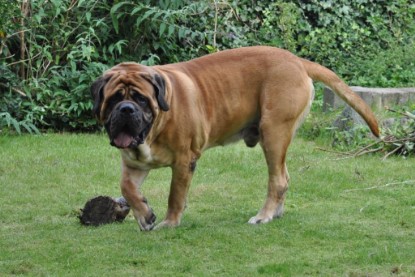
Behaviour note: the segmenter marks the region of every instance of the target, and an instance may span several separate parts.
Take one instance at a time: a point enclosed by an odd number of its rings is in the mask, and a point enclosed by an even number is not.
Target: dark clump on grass
[[[117,222],[122,222],[129,213],[130,209],[127,203],[124,198],[113,199],[112,197],[106,196],[99,196],[89,200],[81,210],[81,214],[78,216],[80,220],[81,224],[88,226],[97,226],[110,223]]]

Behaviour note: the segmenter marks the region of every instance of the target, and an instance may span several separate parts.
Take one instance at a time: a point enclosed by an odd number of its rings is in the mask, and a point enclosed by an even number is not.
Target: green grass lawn
[[[288,164],[291,180],[284,217],[265,225],[253,226],[246,223],[256,213],[265,199],[267,174],[265,162],[260,148],[249,149],[240,144],[208,150],[199,162],[189,194],[187,208],[180,227],[141,233],[131,214],[123,223],[107,225],[96,228],[81,226],[77,218],[78,211],[88,199],[98,195],[120,196],[119,187],[120,164],[118,151],[110,146],[105,135],[48,134],[39,136],[0,137],[0,276],[17,275],[42,276],[303,276],[415,276],[415,160],[396,157],[381,161],[381,156],[366,156],[355,159],[338,160],[335,154],[319,151],[314,143],[297,138],[292,144],[288,157]],[[160,222],[166,210],[170,179],[170,168],[151,171],[142,188]]]

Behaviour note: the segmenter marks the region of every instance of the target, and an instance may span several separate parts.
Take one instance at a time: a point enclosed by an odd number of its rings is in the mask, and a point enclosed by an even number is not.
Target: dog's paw
[[[273,220],[273,219],[282,217],[282,216],[284,212],[284,205],[280,203],[275,211],[268,212],[263,210],[262,210],[255,216],[251,218],[248,222],[250,224],[256,224],[267,223]]]
[[[145,216],[136,216],[137,222],[141,231],[150,231],[155,227],[156,215],[154,214],[152,209],[150,207],[149,213]]]
[[[248,222],[250,224],[256,224],[267,223],[273,219],[272,217],[265,217],[257,215],[257,216],[252,217]]]
[[[177,222],[168,220],[164,220],[158,224],[157,225],[155,228],[155,230],[166,228],[172,228],[176,227],[180,225],[180,222]]]

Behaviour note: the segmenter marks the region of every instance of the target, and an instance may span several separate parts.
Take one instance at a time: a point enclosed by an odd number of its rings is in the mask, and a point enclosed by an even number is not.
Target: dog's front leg
[[[169,227],[174,227],[180,225],[181,218],[186,204],[186,199],[187,195],[196,165],[196,157],[194,157],[189,159],[185,158],[181,161],[177,161],[172,168],[172,179],[170,188],[170,192],[168,202],[168,208],[167,212],[166,217],[162,222],[158,224],[156,228]]]
[[[132,210],[135,218],[139,226],[142,231],[148,231],[153,229],[155,223],[156,217],[152,210],[149,206],[145,197],[141,193],[139,189],[144,180],[148,174],[149,171],[145,171],[134,168],[128,167],[123,161],[122,168],[121,190],[125,199],[126,199]]]

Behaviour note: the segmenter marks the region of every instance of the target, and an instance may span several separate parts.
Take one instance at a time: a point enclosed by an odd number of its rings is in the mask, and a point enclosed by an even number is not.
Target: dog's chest
[[[143,143],[145,144],[140,144],[136,150],[129,149],[125,149],[121,151],[122,158],[127,165],[134,168],[138,168],[142,170],[149,170],[153,168],[163,167],[167,165],[165,161],[155,153],[150,145]]]

